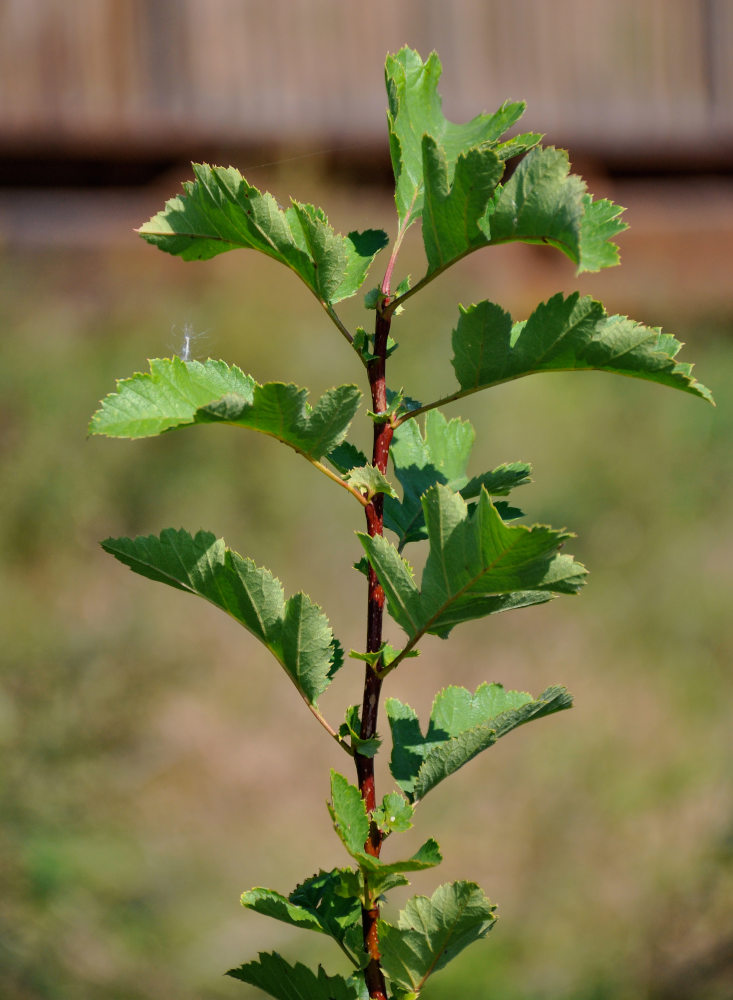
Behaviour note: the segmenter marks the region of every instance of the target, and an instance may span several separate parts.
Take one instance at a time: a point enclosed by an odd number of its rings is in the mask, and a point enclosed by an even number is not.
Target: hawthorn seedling
[[[262,383],[223,360],[154,359],[147,371],[121,381],[91,419],[91,433],[136,439],[202,423],[223,423],[267,434],[288,446],[362,508],[357,569],[367,577],[367,643],[346,658],[323,610],[301,592],[286,597],[278,578],[206,531],[163,530],[158,536],[106,539],[102,547],[137,573],[207,600],[232,616],[271,651],[317,721],[344,753],[344,773],[331,772],[330,815],[351,864],[319,871],[288,893],[258,887],[242,894],[243,905],[259,913],[332,938],[354,967],[351,976],[331,975],[265,952],[227,974],[283,1000],[354,1000],[417,997],[429,976],[493,928],[496,909],[475,883],[463,881],[440,885],[431,897],[414,896],[393,924],[379,915],[385,894],[408,881],[409,873],[438,865],[442,857],[433,838],[409,858],[399,851],[398,834],[412,827],[420,801],[457,770],[518,726],[571,707],[571,697],[562,686],[534,695],[483,682],[475,692],[451,684],[437,693],[427,721],[394,696],[399,668],[428,634],[445,638],[463,622],[533,605],[580,590],[586,571],[564,547],[571,534],[542,525],[526,525],[510,494],[528,482],[530,467],[518,461],[473,476],[467,471],[475,432],[469,423],[442,410],[461,398],[537,372],[598,370],[657,382],[712,402],[711,394],[676,357],[681,344],[670,335],[622,316],[608,315],[601,303],[579,293],[554,295],[521,320],[489,300],[458,309],[452,336],[453,360],[441,398],[420,403],[387,384],[388,358],[399,343],[404,351],[420,349],[408,326],[398,339],[401,306],[467,254],[512,242],[543,244],[561,251],[581,274],[618,264],[613,238],[625,228],[618,205],[590,196],[582,179],[571,173],[566,151],[546,146],[535,132],[506,136],[524,112],[523,103],[508,103],[463,125],[445,119],[437,89],[441,62],[405,48],[386,59],[389,143],[395,179],[396,239],[377,229],[337,235],[322,210],[293,200],[287,209],[249,184],[236,169],[193,164],[194,179],[139,231],[144,240],[185,260],[205,260],[234,249],[256,249],[291,269],[311,292],[336,331],[353,349],[353,377],[309,404],[305,388],[279,382]],[[346,707],[343,723],[327,721],[317,702],[339,669],[364,667],[362,704]],[[360,292],[376,255],[389,253],[381,283],[365,292],[365,326],[350,330],[338,313],[338,304]],[[373,758],[382,748],[378,720],[383,683],[393,695],[386,700],[394,787],[378,796]],[[426,260],[425,272],[416,282],[397,274],[400,249],[408,229],[421,226]],[[364,456],[347,438],[356,417],[373,424],[373,453]],[[409,545],[427,539],[428,554],[419,579],[404,554]],[[384,610],[398,627],[387,643],[383,634]],[[355,558],[344,538],[345,568]]]

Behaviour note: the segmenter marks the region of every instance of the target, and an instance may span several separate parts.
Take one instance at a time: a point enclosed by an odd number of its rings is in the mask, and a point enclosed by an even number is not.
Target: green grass
[[[247,997],[247,989],[220,974],[269,947],[339,966],[336,950],[240,910],[239,891],[263,883],[287,892],[306,869],[345,862],[324,808],[329,768],[342,762],[264,651],[215,610],[132,576],[102,553],[97,541],[109,534],[152,532],[166,526],[206,527],[323,604],[345,645],[362,643],[363,580],[349,568],[359,552],[348,532],[362,528],[357,507],[272,440],[213,426],[135,444],[85,438],[87,419],[115,379],[145,367],[147,357],[169,354],[173,326],[208,330],[207,350],[263,380],[282,377],[321,390],[358,375],[348,349],[294,277],[249,253],[191,266],[142,247],[126,252],[33,255],[5,261],[0,290],[4,332],[0,345],[3,481],[0,515],[2,666],[0,745],[2,749],[0,867],[9,873],[0,900],[0,963],[6,1000],[133,1000]],[[730,602],[733,556],[733,346],[733,316],[711,327],[689,314],[674,329],[719,401],[717,411],[679,393],[600,374],[527,378],[450,410],[472,418],[478,433],[473,472],[514,458],[533,462],[535,483],[520,493],[528,517],[578,531],[572,549],[593,572],[584,595],[461,628],[449,648],[435,639],[390,682],[390,691],[424,713],[439,685],[497,680],[538,692],[552,682],[566,683],[576,696],[576,708],[501,743],[421,807],[416,838],[436,835],[447,859],[442,869],[415,879],[417,891],[431,892],[436,879],[476,878],[501,909],[493,934],[430,984],[435,1000],[462,993],[484,1000],[635,1000],[639,997],[723,1000],[726,986],[699,971],[733,918],[730,708],[733,696]],[[473,273],[461,269],[409,306],[394,376],[414,396],[452,387],[448,343],[457,297],[478,298]],[[329,718],[357,699],[359,666],[344,670],[323,702]]]

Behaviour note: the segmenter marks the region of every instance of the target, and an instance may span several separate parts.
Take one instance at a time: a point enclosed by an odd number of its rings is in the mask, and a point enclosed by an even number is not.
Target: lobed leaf
[[[399,873],[422,870],[439,864],[442,859],[437,843],[431,839],[425,842],[411,858],[392,862],[385,861],[367,854],[364,847],[369,835],[369,818],[360,791],[355,785],[351,785],[345,777],[332,770],[331,775],[331,799],[329,809],[336,832],[349,853],[358,863],[362,870],[377,876],[377,880],[382,882]],[[406,818],[402,813],[400,823]],[[374,881],[370,878],[370,885]]]
[[[429,135],[442,149],[446,165],[447,183],[451,186],[459,155],[477,147],[484,147],[495,150],[500,160],[516,155],[537,143],[541,136],[528,133],[506,143],[500,142],[502,135],[522,116],[525,106],[522,102],[506,102],[492,115],[480,114],[464,125],[451,122],[444,117],[437,87],[442,70],[438,55],[433,52],[424,63],[417,52],[405,46],[398,53],[387,55],[385,72],[388,100],[388,121],[391,156],[396,185],[395,198],[400,224],[403,231],[421,216],[423,206],[424,190],[423,167],[423,136]]]
[[[394,498],[398,497],[395,490],[379,469],[373,465],[368,463],[351,469],[345,475],[346,480],[363,494],[370,501],[378,492]]]
[[[365,455],[354,445],[350,442],[344,441],[330,451],[327,456],[328,460],[340,474],[344,475],[357,466],[363,466],[369,464]]]
[[[586,570],[569,556],[559,554],[559,550],[571,534],[542,526],[508,526],[502,520],[483,487],[475,508],[470,512],[462,496],[438,483],[425,492],[422,501],[429,543],[429,552],[419,590],[414,580],[412,569],[395,548],[382,537],[360,534],[359,538],[386,594],[389,613],[406,632],[412,646],[425,632],[445,638],[456,624],[512,608],[543,602],[560,593],[575,593],[582,586]]]
[[[461,314],[452,338],[454,353],[453,366],[462,391],[470,392],[486,388],[523,376],[544,371],[599,370],[643,379],[686,391],[712,402],[711,392],[691,375],[693,365],[677,362],[675,358],[682,345],[675,338],[621,316],[608,316],[601,303],[575,292],[566,298],[560,293],[538,306],[526,322],[512,324],[511,317],[498,306],[487,301],[460,310]]]
[[[114,437],[137,438],[157,435],[171,429],[194,424],[221,422],[238,425],[273,436],[312,460],[317,460],[341,444],[360,403],[361,393],[356,385],[343,385],[328,390],[312,408],[307,402],[307,390],[292,384],[273,382],[261,385],[234,365],[230,366],[223,361],[185,362],[175,358],[150,360],[150,373],[139,373],[117,383],[117,391],[104,399],[90,422],[90,433]]]
[[[395,925],[380,920],[378,929],[382,967],[393,984],[417,995],[431,974],[441,969],[467,946],[487,935],[496,920],[496,909],[475,883],[460,881],[440,886],[431,897],[416,896],[409,900]]]
[[[353,1000],[368,1000],[363,977],[356,974],[347,979],[342,976],[328,976],[320,965],[316,974],[301,963],[291,965],[277,953],[260,953],[258,959],[228,971],[226,975],[256,987],[278,1000]]]
[[[382,741],[378,734],[373,737],[366,739],[361,739],[361,724],[359,707],[355,705],[348,708],[345,715],[345,722],[339,727],[339,735],[342,740],[348,739],[350,749],[365,757],[374,757],[378,751]],[[368,654],[355,655],[353,650],[350,655],[355,658],[367,658]],[[377,660],[380,654],[373,654]]]
[[[242,894],[241,899],[242,905],[258,913],[298,927],[323,933],[342,943],[350,927],[361,923],[361,906],[358,898],[344,892],[345,883],[353,873],[350,869],[334,869],[328,872],[320,872],[300,884],[287,898],[270,889],[254,888]]]
[[[571,707],[572,699],[564,687],[551,686],[536,699],[526,692],[507,690],[501,685],[483,683],[473,695],[466,688],[451,686],[438,693],[434,700],[427,731],[423,736],[418,718],[413,709],[393,697],[385,704],[394,743],[389,767],[398,785],[412,803],[420,800],[439,783],[509,732],[525,723]]]
[[[413,806],[401,794],[392,792],[384,796],[381,806],[374,812],[374,818],[381,831],[386,834],[393,832],[405,832],[412,827]]]
[[[165,529],[159,536],[106,539],[101,546],[135,572],[148,578],[201,597],[228,613],[271,651],[307,702],[314,705],[341,665],[342,657],[340,647],[322,610],[303,593],[297,593],[285,602],[281,583],[267,570],[226,547],[224,541],[205,531],[199,531],[194,537],[184,530]]]
[[[427,275],[442,269],[472,250],[486,245],[486,237],[478,223],[485,213],[488,203],[504,172],[504,163],[493,149],[481,147],[470,149],[457,158],[452,186],[448,179],[448,164],[444,152],[429,134],[423,137],[424,203],[422,219],[422,233],[428,264]]]
[[[331,774],[331,800],[329,810],[336,832],[349,853],[353,857],[357,857],[364,853],[364,846],[369,836],[369,820],[364,802],[358,787],[352,784],[342,775],[332,769]]]
[[[427,537],[421,498],[426,490],[437,483],[443,483],[466,499],[472,499],[480,494],[482,485],[491,496],[505,496],[514,488],[528,482],[530,467],[524,463],[505,464],[468,481],[467,467],[475,436],[474,430],[470,423],[457,418],[448,421],[439,410],[427,411],[423,436],[415,420],[408,420],[397,426],[393,435],[390,452],[396,476],[403,488],[403,500],[384,497],[384,525],[398,536],[398,546],[400,550],[409,542],[421,540]]]
[[[497,189],[478,225],[485,236],[485,246],[514,241],[549,244],[562,251],[577,265],[577,272],[593,271],[618,263],[618,250],[608,240],[628,227],[618,219],[623,209],[606,200],[595,203],[587,192],[585,182],[577,175],[571,174],[567,151],[552,147],[532,149],[519,164],[511,178]]]
[[[375,256],[389,241],[383,231],[352,232],[345,237],[334,232],[322,210],[293,201],[290,208],[283,210],[272,196],[250,185],[234,167],[211,167],[206,164],[192,164],[195,180],[183,182],[184,193],[167,201],[165,207],[139,229],[140,235],[150,243],[171,254],[190,260],[208,259],[226,251],[239,248],[255,249],[284,264],[296,273],[322,302],[335,303],[357,293]]]

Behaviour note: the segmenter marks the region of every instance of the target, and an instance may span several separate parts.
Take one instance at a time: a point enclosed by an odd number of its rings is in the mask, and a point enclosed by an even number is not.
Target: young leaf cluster
[[[426,60],[407,47],[386,59],[388,137],[395,182],[396,234],[381,283],[365,293],[365,308],[375,313],[374,333],[348,328],[335,307],[361,290],[373,260],[389,241],[381,229],[338,235],[321,209],[293,200],[287,209],[248,183],[236,169],[194,164],[194,179],[139,231],[146,241],[184,260],[203,260],[233,249],[257,250],[296,272],[353,351],[359,376],[367,375],[374,446],[371,460],[347,438],[362,403],[362,390],[348,379],[309,405],[306,388],[280,382],[264,383],[224,360],[153,359],[148,371],[120,381],[92,418],[89,432],[119,438],[144,438],[179,428],[223,423],[263,433],[285,444],[357,501],[365,513],[367,530],[357,535],[365,557],[356,565],[369,580],[367,646],[349,654],[365,666],[363,705],[351,704],[338,728],[327,721],[317,703],[343,664],[342,648],[324,611],[301,591],[286,599],[280,580],[206,531],[164,530],[158,535],[105,540],[103,547],[136,573],[206,600],[232,617],[271,652],[320,724],[356,765],[356,785],[334,768],[327,809],[349,865],[318,871],[287,895],[261,886],[243,893],[242,904],[257,913],[330,937],[354,967],[350,976],[330,975],[268,952],[228,973],[280,1000],[416,999],[429,977],[470,944],[485,938],[497,918],[494,906],[475,883],[460,880],[409,900],[395,921],[385,920],[380,909],[386,892],[408,883],[407,874],[439,865],[441,852],[431,836],[410,856],[382,857],[384,842],[412,828],[421,799],[474,758],[520,726],[571,707],[567,689],[553,684],[538,696],[483,682],[475,692],[452,684],[437,693],[425,728],[412,708],[393,695],[386,700],[394,789],[376,798],[374,760],[384,742],[376,727],[381,686],[430,635],[446,639],[457,625],[579,592],[587,570],[563,549],[572,532],[520,521],[525,516],[509,495],[529,482],[530,465],[516,460],[479,473],[469,471],[475,431],[467,421],[445,415],[439,407],[514,379],[542,372],[598,370],[656,382],[713,402],[710,391],[693,377],[691,364],[676,361],[681,344],[671,335],[621,316],[609,316],[601,303],[579,293],[554,295],[519,322],[489,299],[456,308],[452,365],[458,388],[423,404],[387,382],[387,361],[398,345],[393,326],[405,302],[467,254],[513,241],[561,250],[581,274],[617,264],[622,209],[605,199],[595,201],[561,149],[542,145],[538,132],[510,133],[525,110],[522,102],[506,102],[496,111],[457,125],[444,117],[437,88],[442,68],[435,52]],[[420,222],[426,271],[416,282],[395,273],[404,235]],[[419,582],[403,550],[421,541],[426,555]],[[383,635],[383,610],[398,628],[391,644]]]

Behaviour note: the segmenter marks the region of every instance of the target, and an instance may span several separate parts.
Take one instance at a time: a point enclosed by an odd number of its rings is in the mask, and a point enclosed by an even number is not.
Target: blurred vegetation
[[[260,380],[291,379],[317,392],[360,375],[347,348],[294,277],[255,255],[233,254],[202,265],[183,264],[141,245],[124,249],[6,254],[0,279],[0,448],[3,464],[0,530],[2,645],[0,814],[0,962],[3,1000],[135,1000],[246,997],[248,988],[221,977],[225,970],[268,948],[341,966],[328,944],[260,920],[237,905],[240,890],[262,884],[288,892],[305,868],[345,863],[325,810],[329,767],[344,763],[264,651],[217,611],[128,574],[97,546],[107,534],[156,532],[166,526],[206,527],[323,604],[346,648],[363,643],[363,580],[349,568],[359,552],[349,532],[362,527],[357,506],[267,437],[208,426],[139,443],[85,439],[85,426],[100,397],[153,356],[169,355],[184,322],[208,333],[201,352],[233,361]],[[553,682],[566,683],[577,698],[573,712],[534,726],[484,756],[421,808],[415,841],[434,834],[447,858],[441,869],[414,879],[417,892],[452,878],[474,878],[500,906],[500,925],[429,987],[435,1000],[463,993],[486,1000],[730,1000],[733,965],[732,632],[729,607],[733,572],[733,315],[667,307],[658,289],[645,298],[637,272],[630,293],[638,320],[661,323],[688,343],[685,354],[718,398],[718,409],[656,386],[594,374],[530,378],[475,397],[456,409],[478,428],[473,472],[513,459],[533,462],[535,483],[520,493],[527,517],[578,531],[573,550],[593,571],[584,595],[461,628],[448,649],[435,639],[390,682],[390,690],[424,714],[440,684],[498,681],[537,692]],[[439,279],[398,325],[393,380],[418,397],[453,385],[447,362],[456,302],[492,296],[519,314],[551,291],[544,260],[530,247],[519,274],[537,279],[508,301],[483,256]],[[359,696],[361,665],[345,669],[322,702],[332,723]],[[549,279],[575,285],[563,264]],[[629,311],[621,289],[608,308]]]

